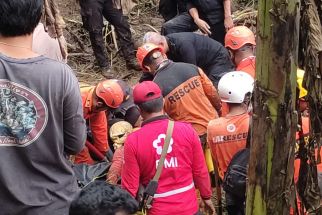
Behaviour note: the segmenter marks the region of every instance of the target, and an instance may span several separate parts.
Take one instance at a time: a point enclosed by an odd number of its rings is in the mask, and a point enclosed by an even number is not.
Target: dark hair
[[[240,51],[250,51],[248,50],[252,51],[254,46],[251,44],[248,43],[246,44],[237,50]]]
[[[139,108],[143,111],[147,113],[155,113],[161,111],[163,108],[163,98],[162,96],[160,97],[155,99],[139,104],[138,105]]]
[[[124,116],[125,121],[129,122],[134,128],[135,124],[139,118],[140,117],[140,113],[137,106],[134,106],[130,108],[126,111],[125,118]]]
[[[108,184],[104,181],[94,181],[83,189],[78,196],[71,204],[69,215],[115,215],[115,213],[122,211],[131,214],[135,213],[138,209],[138,205],[136,200],[127,192],[116,186]]]
[[[0,35],[6,37],[10,37],[27,35],[32,33],[36,27],[40,20],[42,14],[43,4],[43,0],[0,0]]]

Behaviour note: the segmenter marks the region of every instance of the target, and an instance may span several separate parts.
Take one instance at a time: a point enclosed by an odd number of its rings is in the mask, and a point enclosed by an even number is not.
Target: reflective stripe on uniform
[[[194,188],[194,183],[192,182],[193,183],[189,185],[181,188],[177,189],[162,193],[156,194],[154,194],[154,198],[159,198],[166,197],[181,193],[185,192],[193,188]]]

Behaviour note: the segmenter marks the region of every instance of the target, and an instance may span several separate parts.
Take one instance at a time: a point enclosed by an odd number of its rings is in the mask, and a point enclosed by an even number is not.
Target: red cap
[[[135,104],[139,104],[158,98],[160,98],[162,95],[160,87],[155,83],[152,81],[145,81],[136,85],[133,91],[133,96],[134,102]]]

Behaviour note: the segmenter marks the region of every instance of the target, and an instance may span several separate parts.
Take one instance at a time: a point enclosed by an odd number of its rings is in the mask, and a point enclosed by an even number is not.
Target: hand
[[[207,22],[204,21],[204,20],[197,18],[199,19],[197,19],[194,21],[195,23],[202,32],[208,35],[211,35],[210,27]]]
[[[231,16],[227,16],[229,17],[225,17],[224,21],[224,25],[226,30],[227,31],[233,27],[234,27],[234,25],[233,20]]]
[[[211,200],[212,199],[207,199],[209,200],[202,200],[204,204],[204,209],[206,213],[207,214],[216,215],[215,207],[214,206]]]

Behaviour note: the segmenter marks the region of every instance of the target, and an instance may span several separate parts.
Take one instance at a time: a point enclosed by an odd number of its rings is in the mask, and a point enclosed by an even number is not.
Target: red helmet
[[[159,50],[162,54],[163,53],[163,49],[159,46],[152,43],[145,43],[145,44],[138,48],[136,56],[139,64],[143,70],[147,70],[146,69],[143,64],[144,60],[149,54],[150,53],[155,50]]]
[[[97,96],[104,101],[107,106],[112,108],[116,108],[120,106],[124,99],[124,93],[122,88],[120,84],[119,85],[119,80],[113,79],[109,79],[111,80],[106,80],[99,82],[96,88],[96,92],[95,90]]]
[[[248,28],[245,26],[237,26],[232,28],[226,33],[225,40],[225,47],[234,50],[240,49],[243,46],[247,44],[249,44],[256,45],[254,33]]]

